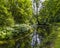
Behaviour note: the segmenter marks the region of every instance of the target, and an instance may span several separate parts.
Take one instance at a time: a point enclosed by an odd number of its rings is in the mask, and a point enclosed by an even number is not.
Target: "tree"
[[[58,0],[57,1],[53,0],[52,1],[50,0],[46,1],[41,5],[43,5],[41,9],[40,10],[39,17],[38,15],[39,26],[40,24],[38,31],[41,36],[43,36],[44,40],[43,38],[42,45],[42,47],[51,48],[53,47],[49,47],[53,44],[55,37],[56,39],[56,33],[57,35],[56,30],[56,23],[60,22],[58,18],[60,18],[59,15],[60,15],[59,12],[60,7],[58,7],[60,3],[60,1]],[[46,39],[46,40],[45,41],[45,39]]]

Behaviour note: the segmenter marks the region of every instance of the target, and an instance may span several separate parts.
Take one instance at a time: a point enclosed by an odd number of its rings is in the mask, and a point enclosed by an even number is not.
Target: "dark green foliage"
[[[51,1],[51,0],[46,1],[43,3],[43,6],[42,9],[41,9],[38,17],[39,24],[38,25],[39,25],[39,28],[38,31],[40,36],[42,36],[44,38],[41,44],[41,48],[45,47],[45,48],[51,48],[52,46],[51,45],[54,44],[54,41],[56,39],[57,33],[56,33],[56,29],[58,28],[56,27],[57,26],[56,23],[60,22],[59,18],[60,18],[60,16],[59,16],[60,14],[59,14],[59,9],[60,9],[59,4],[60,4],[60,1],[58,0],[57,1],[53,0]],[[49,46],[49,47],[48,47]],[[50,46],[51,46],[51,47]]]
[[[59,16],[60,15],[59,13],[59,10],[60,10],[59,4],[60,5],[60,1],[59,0],[56,0],[57,1],[53,0],[51,1],[51,0],[46,1],[43,3],[43,8],[40,10],[40,17],[37,18],[40,18],[39,20],[43,20],[39,22],[51,23],[50,24],[55,22],[59,22],[59,19],[60,17]],[[41,17],[41,18],[40,18]]]

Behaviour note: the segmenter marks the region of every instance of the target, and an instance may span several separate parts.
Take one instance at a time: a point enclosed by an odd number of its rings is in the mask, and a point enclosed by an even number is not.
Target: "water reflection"
[[[33,47],[37,45],[40,45],[41,41],[41,39],[40,39],[38,34],[36,34],[36,30],[33,34],[31,45]]]

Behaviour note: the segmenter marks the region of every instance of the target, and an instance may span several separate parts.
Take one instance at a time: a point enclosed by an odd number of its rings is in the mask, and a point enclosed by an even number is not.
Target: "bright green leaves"
[[[5,27],[4,29],[0,29],[0,40],[1,40],[5,39],[3,40],[10,39],[11,39],[13,34],[12,33],[12,29],[11,31],[12,28],[7,27],[9,28]]]
[[[34,18],[32,18],[32,4],[30,0],[0,0],[0,42],[2,39],[3,44],[5,45],[7,44],[4,44],[3,40],[4,41],[8,43],[8,45],[6,46],[0,47],[3,48],[14,48],[14,45],[16,44],[13,44],[17,42],[16,41],[20,42],[20,40],[18,39],[22,39],[25,41],[23,42],[21,42],[21,47],[25,46],[24,47],[28,44],[28,39],[29,37],[29,40],[30,42],[30,37],[29,36],[31,35],[29,34],[33,32],[33,28],[28,24],[32,24],[31,23],[30,21]],[[25,37],[28,37],[27,39],[23,39]],[[34,22],[34,21],[33,20],[33,22]],[[10,42],[10,40],[11,40],[11,41]],[[28,46],[27,45],[27,47],[28,47]],[[30,48],[30,47],[29,46],[29,48]],[[19,40],[19,41],[18,41],[18,40]],[[13,41],[14,41],[14,42],[13,42]]]
[[[7,7],[4,7],[4,5],[0,5],[0,26],[10,26],[14,24],[13,17],[12,18],[11,12],[8,11]]]
[[[18,1],[11,0],[9,1],[9,0],[6,1],[6,0],[3,1],[4,4],[2,4],[2,0],[1,0],[1,3],[0,3],[1,5],[0,6],[1,8],[0,8],[0,11],[1,13],[0,13],[2,17],[2,13],[4,17],[1,18],[6,18],[8,27],[9,26],[9,24],[14,24],[15,21],[15,24],[19,24],[19,23],[26,23],[26,24],[30,24],[30,21],[32,17],[32,4],[31,4],[31,1],[28,0],[21,0],[21,1],[19,0]],[[6,21],[3,21],[6,22]],[[8,24],[9,21],[9,24]],[[9,4],[7,5],[7,4]],[[28,5],[27,5],[28,4]],[[8,5],[9,5],[9,6]],[[7,17],[7,18],[6,17]],[[4,19],[5,20],[5,19]],[[2,21],[1,22],[2,22]],[[13,22],[13,23],[12,22]],[[5,23],[6,24],[6,23]],[[3,25],[2,26],[3,26]]]
[[[13,2],[13,6],[11,3],[11,11],[14,18],[16,24],[17,22],[17,24],[20,23],[29,23],[29,22],[32,17],[32,5],[30,1],[28,0],[20,0],[22,1],[19,0],[17,2],[16,0],[14,4]],[[28,5],[27,6],[27,4],[28,4]]]
[[[6,40],[18,38],[19,36],[19,38],[24,37],[22,36],[33,32],[33,28],[31,26],[24,24],[19,24],[21,25],[16,25],[13,27],[5,27],[4,29],[0,29],[0,40],[4,40],[3,39],[5,40],[8,39]]]

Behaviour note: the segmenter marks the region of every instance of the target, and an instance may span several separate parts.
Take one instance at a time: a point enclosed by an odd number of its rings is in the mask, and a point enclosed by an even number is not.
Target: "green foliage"
[[[29,39],[29,36],[28,35],[33,32],[33,28],[29,25],[27,24],[31,24],[32,12],[32,5],[30,0],[20,0],[22,1],[18,0],[0,0],[0,47],[3,48],[14,48],[14,44],[15,46],[16,41],[19,42],[21,41],[17,41],[20,39],[23,39],[24,37],[25,36],[26,37],[27,35]],[[27,38],[24,42],[21,42],[21,43],[21,47],[25,47],[25,43],[27,45],[28,42],[26,40],[28,40]],[[23,46],[23,44],[24,44],[24,45]],[[3,45],[4,45],[4,46],[3,47]]]
[[[0,5],[0,15],[1,17],[0,18],[1,18],[0,24],[1,24],[1,26],[4,26],[5,25],[6,26],[14,25],[14,22],[15,24],[19,24],[19,23],[26,23],[26,24],[30,24],[30,21],[32,17],[32,4],[31,4],[31,1],[28,0],[21,0],[22,1],[18,0],[18,1],[15,1],[15,0],[10,0],[10,1],[9,0],[6,1],[6,0],[3,1],[1,0],[1,2],[0,2],[1,5]],[[7,5],[7,4],[9,4]],[[27,4],[28,4],[28,5]],[[9,5],[9,6],[8,6]],[[3,21],[4,20],[4,21]]]
[[[47,2],[46,0],[43,4],[43,7],[40,11],[40,17],[37,18],[41,18],[38,20],[43,20],[38,22],[52,23],[56,22],[60,22],[59,18],[60,18],[59,14],[60,15],[59,13],[60,7],[59,8],[60,2],[59,0],[54,1],[56,0],[51,0],[53,1],[49,0]]]
[[[18,36],[23,37],[23,36],[33,32],[33,28],[30,26],[26,24],[19,24],[21,25],[18,24],[13,27],[14,29],[14,33],[13,31],[14,35],[14,36]]]
[[[23,35],[25,35],[33,32],[33,28],[30,26],[25,24],[15,25],[14,27],[11,28],[11,27],[6,27],[3,29],[0,30],[0,40],[3,40],[3,39],[6,40],[6,39],[9,40],[9,39],[12,39],[17,37],[18,38],[18,37],[20,38],[23,37]],[[19,36],[20,36],[20,37]]]
[[[12,15],[13,15],[14,19],[15,20],[15,23],[28,23],[29,24],[30,19],[32,18],[32,5],[31,2],[29,0],[21,0],[22,1],[19,0],[14,2],[14,0],[13,0],[13,2],[12,1],[10,2],[11,4],[10,5],[11,5],[11,8],[10,9],[12,13]],[[27,5],[27,4],[29,4]],[[12,2],[12,3],[11,2]]]
[[[57,31],[56,30],[57,27],[56,27],[57,25],[55,25],[57,22],[60,22],[59,18],[60,19],[60,16],[59,16],[60,14],[59,14],[60,7],[59,7],[60,1],[59,0],[56,0],[56,1],[54,0],[51,1],[51,0],[46,1],[43,4],[42,8],[41,9],[39,13],[38,20],[39,21],[39,24],[40,25],[38,31],[40,35],[44,38],[41,44],[41,48],[46,47],[46,48],[49,48],[50,47],[51,48],[50,45],[54,43],[54,41],[56,39],[57,33],[56,33]],[[45,40],[45,39],[47,39]],[[49,46],[49,47],[48,47]]]
[[[2,27],[0,30],[0,42],[1,40],[0,45],[5,43],[6,41],[6,44],[9,44],[5,47],[10,48],[10,47],[13,48],[16,42],[19,42],[21,45],[21,47],[25,48],[23,47],[29,47],[27,45],[28,43],[31,48],[29,41],[30,43],[31,38],[28,37],[30,36],[29,33],[30,35],[33,31],[33,28],[30,26],[26,24],[19,24],[21,25],[18,24],[16,25],[15,26],[11,28],[12,27],[6,27],[3,29]],[[27,37],[27,38],[26,39],[26,37]],[[2,42],[2,43],[1,44],[1,42]]]
[[[58,22],[60,22],[60,1],[58,0],[51,0],[53,1],[50,0],[43,2],[43,5],[39,13],[39,16],[38,14],[36,15],[32,14],[33,10],[32,9],[32,2],[29,0],[0,0],[0,44],[3,43],[3,45],[5,41],[8,45],[7,44],[5,48],[14,48],[14,44],[16,47],[16,42],[17,42],[22,45],[19,46],[22,48],[31,48],[30,42],[31,44],[31,38],[33,37],[30,37],[30,32],[31,34],[34,30],[31,26],[31,24],[35,24],[34,25],[38,22],[38,27],[37,26],[38,33],[37,31],[38,35],[42,36],[42,41],[40,47],[43,48],[44,47],[49,48],[52,43],[53,43],[57,33],[56,32],[56,26],[58,25],[54,25]],[[37,6],[35,7],[38,7],[38,2],[40,0],[35,0],[35,1],[37,4],[36,3]],[[2,48],[5,46],[1,47]],[[37,20],[38,18],[38,21]]]
[[[13,16],[12,18],[11,12],[8,11],[8,8],[3,5],[0,5],[0,27],[7,26],[12,26],[14,23]]]

